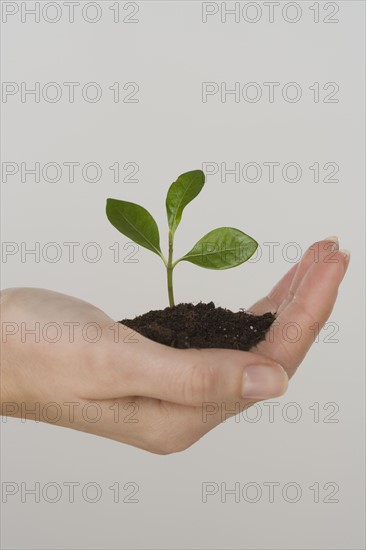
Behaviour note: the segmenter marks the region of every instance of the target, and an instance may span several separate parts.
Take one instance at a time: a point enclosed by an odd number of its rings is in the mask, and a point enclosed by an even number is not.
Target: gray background
[[[113,23],[112,2],[99,2],[103,17],[93,25],[83,20],[78,7],[72,24],[61,1],[62,19],[57,23],[21,21],[19,12],[2,25],[2,81],[28,83],[99,82],[104,94],[98,103],[87,103],[77,91],[74,104],[64,96],[56,103],[28,98],[23,104],[18,93],[3,103],[3,162],[28,163],[96,162],[103,168],[100,182],[84,181],[79,168],[72,184],[64,171],[58,183],[11,176],[2,187],[3,208],[2,241],[30,248],[56,242],[63,254],[57,262],[16,253],[2,262],[2,287],[37,286],[68,293],[96,304],[116,319],[167,306],[164,270],[158,258],[144,249],[137,252],[134,263],[126,261],[125,239],[105,220],[104,201],[109,196],[144,204],[158,221],[164,244],[166,240],[164,202],[166,189],[178,174],[206,163],[259,163],[263,169],[262,179],[256,183],[210,176],[203,192],[184,214],[176,239],[177,255],[184,252],[207,231],[219,225],[237,226],[257,238],[263,250],[262,258],[225,272],[202,270],[187,263],[175,270],[176,301],[210,301],[235,310],[255,302],[291,265],[287,243],[294,242],[303,251],[313,241],[337,233],[343,247],[352,250],[352,261],[327,329],[321,333],[286,393],[277,403],[273,423],[264,404],[256,409],[261,418],[256,423],[243,416],[226,422],[184,453],[162,457],[87,434],[48,425],[9,419],[2,423],[2,481],[28,484],[56,482],[98,483],[103,493],[98,503],[86,502],[77,490],[74,503],[69,504],[66,489],[58,503],[22,501],[18,493],[2,505],[2,543],[4,548],[100,549],[104,548],[363,549],[363,410],[364,268],[363,75],[364,2],[319,3],[320,21],[314,24],[313,2],[298,2],[303,14],[297,24],[285,22],[278,7],[272,24],[261,1],[262,17],[256,24],[230,18],[222,24],[219,13],[202,23],[202,2],[139,2],[138,23]],[[202,103],[201,82],[260,83],[264,96],[255,104],[228,96],[224,103],[217,94]],[[228,496],[225,504],[218,493],[202,503],[202,482],[234,484],[258,483],[263,492],[257,503]],[[268,181],[263,162],[297,162],[303,171],[299,182],[287,182],[278,171],[274,182]],[[118,81],[139,83],[138,103],[114,103],[109,86]],[[110,487],[115,481],[139,483],[138,503],[114,502]],[[114,182],[108,166],[133,162],[139,164],[138,183]],[[309,165],[333,162],[339,166],[336,182],[315,181]],[[283,84],[296,81],[302,88],[302,99],[294,104],[281,98]],[[95,264],[82,257],[81,248],[91,242],[98,243],[103,255]],[[289,482],[297,483],[303,493],[297,502],[287,502],[280,491]],[[324,103],[323,84],[338,83],[337,103]],[[281,82],[270,104],[264,82]],[[73,263],[69,261],[65,242],[79,242]],[[335,485],[323,487],[327,482],[338,485],[337,502],[324,502]],[[280,483],[271,504],[265,482]],[[320,102],[315,103],[309,85],[320,82]],[[109,247],[119,241],[122,255],[117,264]],[[302,417],[296,422],[288,421],[295,409],[287,404],[294,402]],[[338,23],[324,23],[336,4]],[[320,485],[320,502],[314,502],[313,483]],[[278,243],[272,259],[264,242]],[[319,403],[320,419],[314,422],[314,403]],[[123,17],[134,9],[121,3]]]

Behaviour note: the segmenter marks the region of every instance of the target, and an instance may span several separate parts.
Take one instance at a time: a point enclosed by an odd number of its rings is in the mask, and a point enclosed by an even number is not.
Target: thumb
[[[149,397],[190,406],[201,406],[203,402],[212,401],[219,402],[245,400],[261,400],[282,395],[287,390],[288,378],[282,366],[268,358],[255,353],[222,349],[176,349],[154,343],[154,347],[148,349],[133,366],[133,376],[129,376],[128,390],[129,394]]]

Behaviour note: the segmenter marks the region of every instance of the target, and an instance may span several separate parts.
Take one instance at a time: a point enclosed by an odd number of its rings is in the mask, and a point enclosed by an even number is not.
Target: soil
[[[162,310],[152,310],[133,319],[125,319],[120,322],[150,339],[175,348],[223,348],[247,351],[264,339],[267,332],[275,318],[275,314],[269,312],[258,316],[244,310],[236,312],[220,307],[215,307],[214,302],[206,303],[201,302],[195,305],[191,303],[182,303],[172,307],[168,307]]]

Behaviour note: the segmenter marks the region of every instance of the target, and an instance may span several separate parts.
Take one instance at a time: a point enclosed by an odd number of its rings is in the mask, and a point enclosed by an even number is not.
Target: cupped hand
[[[300,262],[292,267],[266,297],[255,303],[249,310],[256,314],[272,311],[278,315],[266,338],[249,352],[218,349],[176,349],[156,343],[114,321],[98,308],[76,298],[47,290],[31,288],[6,289],[1,293],[2,325],[2,414],[33,419],[67,427],[120,441],[159,454],[166,454],[186,449],[225,419],[259,401],[281,395],[286,391],[288,382],[302,361],[331,312],[335,303],[339,286],[348,267],[349,255],[339,249],[336,239],[330,238],[313,244],[306,252]]]

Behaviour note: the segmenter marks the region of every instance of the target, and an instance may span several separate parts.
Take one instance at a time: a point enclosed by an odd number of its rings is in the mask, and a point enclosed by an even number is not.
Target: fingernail
[[[276,364],[272,365],[250,365],[244,369],[242,396],[245,398],[257,398],[261,399],[283,395],[282,394],[286,391],[288,383],[288,378],[286,373],[280,365]]]
[[[346,270],[348,266],[350,259],[350,251],[345,249],[341,249],[340,251],[339,249],[339,253],[344,257],[345,261],[345,266],[344,264],[345,270]]]
[[[330,241],[334,243],[332,247],[331,246],[331,251],[333,252],[339,249],[339,244],[338,237],[336,236],[329,236],[324,239],[324,241]]]

